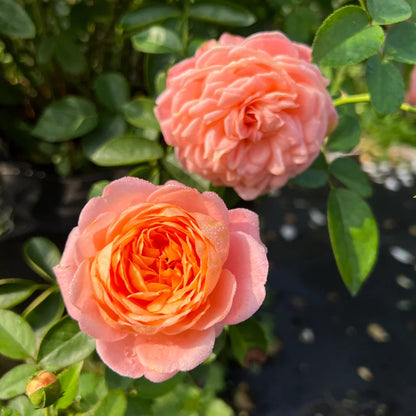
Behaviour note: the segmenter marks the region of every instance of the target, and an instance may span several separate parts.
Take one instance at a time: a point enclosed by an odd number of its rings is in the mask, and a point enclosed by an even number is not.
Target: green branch
[[[364,94],[359,94],[341,97],[334,100],[333,101],[334,106],[338,106],[347,104],[362,103],[366,103],[370,102],[370,94],[366,93],[362,93]],[[402,103],[400,107],[401,110],[409,112],[416,113],[416,107],[414,107],[406,103]]]

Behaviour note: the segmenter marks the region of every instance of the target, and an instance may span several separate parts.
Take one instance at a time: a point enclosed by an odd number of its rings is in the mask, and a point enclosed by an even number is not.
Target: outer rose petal
[[[77,268],[75,261],[75,246],[76,242],[79,237],[79,228],[75,227],[71,232],[68,237],[60,263],[53,268],[55,274],[63,297],[64,302],[67,308],[68,313],[72,318],[77,320],[80,316],[79,311],[70,301],[70,285]]]
[[[114,181],[105,187],[103,192],[103,196],[91,199],[86,205],[82,211],[79,220],[79,226],[81,231],[98,217],[98,215],[104,212],[109,211],[120,213],[128,206],[142,202],[145,202],[147,197],[156,189],[156,186],[151,183],[141,179],[129,177],[124,177]]]
[[[229,210],[230,220],[230,231],[232,232],[241,231],[251,236],[256,240],[260,242],[259,221],[258,215],[250,210],[241,208]]]
[[[224,324],[235,324],[244,321],[257,311],[264,300],[265,296],[265,284],[268,272],[268,264],[265,247],[248,234],[239,231],[231,234],[230,241],[230,251],[228,260],[225,265],[234,275],[237,281],[237,288],[231,310],[223,321]]]
[[[212,351],[215,340],[215,329],[212,327],[203,331],[196,331],[189,330],[181,334],[167,336],[163,334],[157,334],[149,337],[137,338],[135,349],[140,360],[143,365],[154,372],[164,374],[171,374],[180,371],[189,371],[197,366],[207,359]]]

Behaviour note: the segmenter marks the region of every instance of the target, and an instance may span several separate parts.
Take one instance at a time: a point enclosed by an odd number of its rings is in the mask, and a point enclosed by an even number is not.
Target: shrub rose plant
[[[252,315],[263,302],[268,266],[265,247],[260,240],[257,214],[245,209],[227,209],[223,202],[215,193],[198,191],[173,181],[159,187],[138,178],[126,177],[113,182],[104,189],[103,196],[91,199],[81,212],[78,224],[70,233],[60,264],[54,268],[69,315],[78,321],[81,329],[96,340],[97,352],[108,366],[120,374],[135,378],[144,376],[155,382],[166,380],[178,372],[190,370],[205,360],[211,353],[215,340],[225,325],[239,323]]]
[[[326,88],[328,83],[316,65],[311,64],[311,49],[304,45],[293,42],[280,32],[263,32],[244,38],[224,33],[218,41],[212,40],[206,42],[196,51],[195,56],[178,63],[169,70],[166,90],[159,96],[155,111],[167,143],[175,148],[176,154],[184,168],[209,180],[214,184],[233,187],[243,199],[251,200],[273,189],[281,187],[291,178],[305,170],[319,154],[324,139],[337,125],[337,114]]]

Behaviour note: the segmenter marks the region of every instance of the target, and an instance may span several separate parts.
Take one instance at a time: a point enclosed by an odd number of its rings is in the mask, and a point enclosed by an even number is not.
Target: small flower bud
[[[60,383],[58,379],[53,373],[46,371],[41,371],[37,376],[29,381],[26,387],[26,394],[30,400],[33,405],[39,408],[43,408],[47,407],[51,405],[57,401],[61,394],[61,387]]]

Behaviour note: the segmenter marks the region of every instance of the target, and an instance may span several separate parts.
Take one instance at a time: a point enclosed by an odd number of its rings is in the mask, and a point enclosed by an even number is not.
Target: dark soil
[[[242,410],[239,415],[265,416],[416,416],[416,288],[414,262],[416,251],[416,200],[412,199],[416,191],[405,187],[398,192],[389,191],[375,184],[375,193],[370,202],[380,226],[381,242],[378,261],[371,276],[356,298],[351,297],[340,279],[330,247],[327,227],[323,222],[326,209],[326,190],[308,191],[286,188],[279,196],[266,198],[251,207],[261,215],[264,240],[268,247],[271,266],[268,284],[268,296],[261,313],[273,320],[274,332],[281,349],[256,371],[233,367],[230,376],[230,391],[237,392],[234,404],[240,409],[251,409],[248,413]],[[62,181],[58,184],[52,180],[40,178],[37,172],[21,170],[12,174],[3,169],[0,176],[0,217],[7,231],[0,238],[0,277],[33,277],[32,273],[23,262],[21,254],[22,244],[29,236],[40,235],[50,238],[62,249],[68,232],[75,224],[91,183],[100,178],[92,177],[83,182],[76,180]],[[408,257],[398,261],[397,247],[406,250]],[[378,331],[370,337],[367,329],[371,323]],[[391,254],[396,246],[396,258]]]

